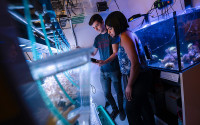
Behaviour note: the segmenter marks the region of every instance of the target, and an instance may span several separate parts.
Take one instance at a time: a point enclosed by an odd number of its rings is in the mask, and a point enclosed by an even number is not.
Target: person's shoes
[[[117,109],[116,111],[112,111],[111,115],[109,116],[113,119],[111,120],[115,120],[115,119],[117,116],[119,112]]]
[[[111,104],[110,103],[106,101],[105,106],[105,108],[109,108],[107,107]]]
[[[123,110],[119,112],[121,121],[124,121],[126,117],[126,115],[124,111],[125,110]]]

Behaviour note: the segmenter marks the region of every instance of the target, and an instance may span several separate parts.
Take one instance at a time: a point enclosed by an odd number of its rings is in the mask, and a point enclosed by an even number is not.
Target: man
[[[109,34],[108,34],[102,18],[99,14],[95,14],[90,18],[89,25],[91,26],[100,34],[96,36],[94,43],[95,50],[94,51],[92,54],[92,56],[96,55],[96,54],[99,49],[100,59],[102,60],[97,60],[96,64],[102,67],[99,69],[101,70],[100,75],[100,79],[104,94],[107,100],[111,106],[113,110],[110,116],[114,120],[118,114],[119,112],[120,114],[120,119],[123,120],[124,120],[126,116],[124,112],[123,105],[123,94],[120,79],[121,75],[120,72],[119,65],[117,57],[117,53],[118,49],[119,38],[114,38],[109,37]],[[111,82],[114,86],[115,90],[117,94],[117,99],[118,101],[119,111],[111,92]]]

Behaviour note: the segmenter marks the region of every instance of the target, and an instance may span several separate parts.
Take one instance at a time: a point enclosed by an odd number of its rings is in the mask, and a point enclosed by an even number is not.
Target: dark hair
[[[104,22],[103,21],[103,18],[98,14],[94,14],[90,19],[89,24],[90,26],[96,21],[100,23]]]
[[[125,31],[126,31],[129,26],[126,18],[123,13],[122,13],[119,11],[115,11],[111,13],[110,13],[106,19],[105,24],[106,25],[114,28],[115,33],[115,37],[116,36]]]

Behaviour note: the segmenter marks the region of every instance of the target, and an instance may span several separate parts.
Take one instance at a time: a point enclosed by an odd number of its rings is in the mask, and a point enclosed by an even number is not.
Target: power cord
[[[176,3],[176,0],[173,3],[172,5],[171,4],[169,8],[167,8],[168,9],[163,12],[163,9],[161,9],[161,14],[160,15],[158,15],[158,12],[156,7],[156,13],[157,13],[157,16],[159,21],[159,18],[162,15],[162,16],[168,14],[169,15],[169,9],[172,9],[173,10],[173,12],[176,11],[173,9],[173,6]],[[154,17],[154,16],[151,16],[151,17]],[[155,7],[154,7],[155,8]],[[166,8],[165,9],[166,9]]]
[[[96,88],[91,84],[90,84],[92,91],[93,94],[97,93],[96,92]]]
[[[119,10],[120,12],[120,9],[116,1],[117,0],[114,0]]]
[[[26,51],[26,54],[28,57],[30,61],[32,61],[28,53]]]
[[[181,0],[180,1],[180,2],[182,10],[183,10],[183,6]]]

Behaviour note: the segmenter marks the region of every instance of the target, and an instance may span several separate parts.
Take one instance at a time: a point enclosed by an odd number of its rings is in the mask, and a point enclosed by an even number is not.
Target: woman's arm
[[[132,92],[132,88],[133,84],[136,80],[139,74],[140,70],[139,65],[140,67],[140,65],[138,57],[135,43],[136,43],[134,36],[131,35],[133,34],[128,31],[121,33],[121,46],[124,48],[131,63],[130,74],[128,81],[128,83],[126,89],[126,96],[129,102],[132,98],[131,96]]]

